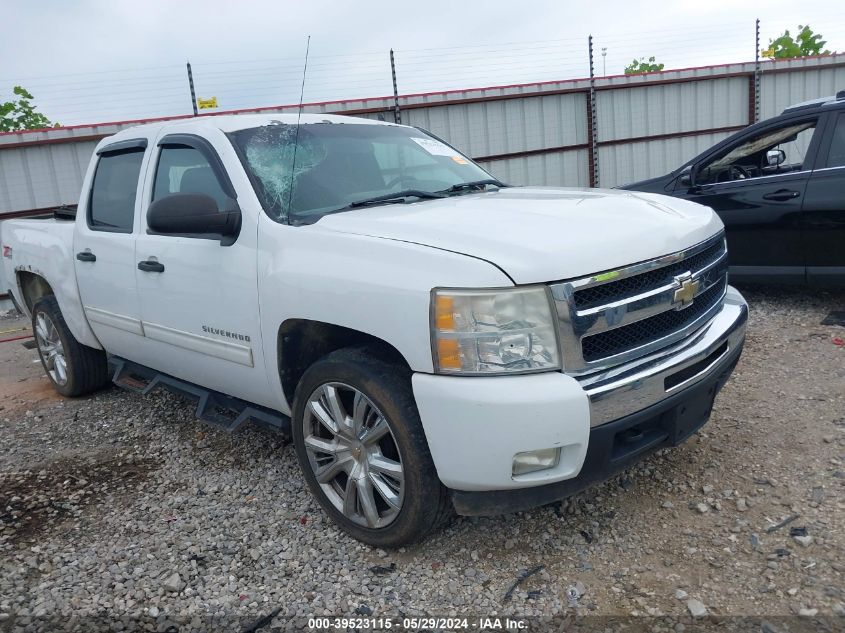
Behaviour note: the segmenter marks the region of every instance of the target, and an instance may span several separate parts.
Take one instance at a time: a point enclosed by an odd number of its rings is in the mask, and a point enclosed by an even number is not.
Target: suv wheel
[[[341,528],[358,540],[381,547],[396,547],[419,540],[451,516],[451,504],[446,490],[437,477],[411,390],[410,373],[406,368],[380,360],[366,350],[357,348],[335,351],[308,369],[297,388],[293,416],[293,435],[298,459],[309,487],[323,508]]]

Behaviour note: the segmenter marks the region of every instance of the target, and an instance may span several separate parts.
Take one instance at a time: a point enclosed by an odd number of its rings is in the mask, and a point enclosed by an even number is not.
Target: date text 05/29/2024
[[[359,630],[389,630],[393,629],[413,631],[424,630],[471,630],[482,631],[505,630],[521,630],[527,628],[527,621],[518,619],[491,617],[462,618],[458,617],[405,617],[401,618],[379,617],[317,617],[308,619],[308,629],[316,631],[324,630],[329,631],[336,630],[345,631],[351,628]]]

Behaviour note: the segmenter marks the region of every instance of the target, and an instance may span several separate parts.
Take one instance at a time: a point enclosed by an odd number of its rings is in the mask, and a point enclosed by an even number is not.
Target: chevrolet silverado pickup
[[[727,284],[727,248],[722,222],[709,207],[660,195],[620,191],[506,186],[451,146],[421,129],[363,119],[307,114],[202,117],[133,127],[101,141],[90,162],[75,217],[7,221],[2,233],[15,303],[30,316],[43,368],[60,394],[79,397],[113,382],[143,392],[162,386],[193,396],[200,417],[231,429],[251,419],[289,432],[306,482],[326,513],[346,532],[365,543],[389,547],[419,540],[452,515],[493,515],[551,503],[629,466],[656,449],[680,444],[708,420],[716,395],[740,358],[748,310],[741,295]]]

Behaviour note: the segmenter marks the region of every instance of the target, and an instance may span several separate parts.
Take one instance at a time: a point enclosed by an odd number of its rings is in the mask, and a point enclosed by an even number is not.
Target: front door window
[[[774,128],[769,128],[751,137],[743,140],[698,169],[695,178],[695,185],[703,185],[798,172],[803,170],[809,146],[816,127],[816,118],[797,122],[793,122]]]

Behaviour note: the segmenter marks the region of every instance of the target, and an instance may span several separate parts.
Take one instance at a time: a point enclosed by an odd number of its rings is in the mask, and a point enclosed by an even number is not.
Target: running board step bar
[[[250,420],[280,431],[285,438],[289,440],[291,436],[291,425],[290,418],[276,411],[235,398],[168,375],[116,356],[109,356],[109,363],[114,384],[129,391],[145,395],[160,387],[188,398],[196,400],[196,417],[209,424],[230,433],[236,431],[241,425]]]

